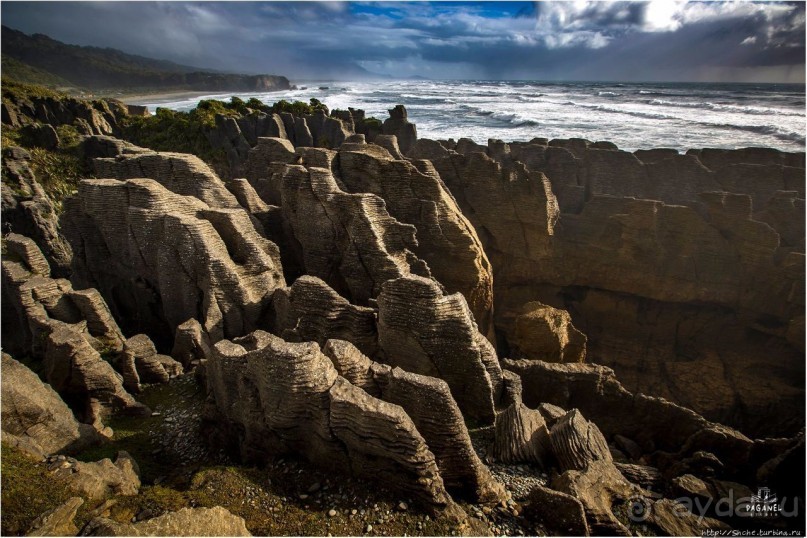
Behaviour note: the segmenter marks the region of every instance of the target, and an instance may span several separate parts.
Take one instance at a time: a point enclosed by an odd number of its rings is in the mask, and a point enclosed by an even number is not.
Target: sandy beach
[[[142,104],[146,102],[150,103],[168,101],[198,97],[220,93],[226,93],[224,92],[202,91],[166,91],[164,92],[143,92],[130,95],[123,95],[113,97],[127,104]]]

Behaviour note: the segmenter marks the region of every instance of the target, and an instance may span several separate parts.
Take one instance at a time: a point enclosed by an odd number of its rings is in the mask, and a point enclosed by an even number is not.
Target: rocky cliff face
[[[639,501],[648,508],[642,532],[688,535],[738,524],[731,519],[680,517],[680,494],[719,496],[781,481],[803,449],[803,438],[787,437],[802,428],[804,233],[804,156],[759,150],[625,153],[606,143],[561,140],[506,144],[419,140],[402,107],[395,107],[386,123],[372,130],[359,111],[220,116],[214,130],[245,178],[222,178],[198,157],[140,149],[110,137],[88,137],[81,146],[98,179],[83,179],[58,218],[47,213],[48,196],[37,198],[37,179],[24,171],[25,154],[8,149],[4,166],[27,180],[34,209],[12,216],[31,225],[33,239],[9,233],[3,243],[3,349],[41,365],[41,378],[6,355],[3,365],[31,395],[4,381],[3,439],[34,452],[61,450],[110,435],[102,420],[114,413],[150,414],[134,397],[152,383],[163,383],[192,368],[205,397],[202,433],[211,446],[247,463],[275,466],[281,458],[297,457],[327,473],[347,473],[382,483],[430,514],[468,530],[497,513],[520,514],[516,494],[546,531],[628,535],[635,528],[624,507]],[[125,527],[104,518],[96,518],[84,533],[138,533],[174,526],[188,514]],[[510,469],[525,463],[547,475],[511,481]],[[240,520],[228,519],[222,525],[242,535]],[[51,263],[71,278],[52,278]]]
[[[496,286],[496,324],[506,344],[516,350],[516,320],[527,301],[534,300],[571,311],[575,325],[588,336],[589,359],[614,367],[630,388],[667,397],[721,420],[761,432],[796,426],[788,419],[800,404],[802,361],[804,255],[803,244],[804,155],[749,150],[727,151],[705,150],[682,155],[659,152],[628,153],[578,140],[506,144],[491,141],[487,148],[460,141],[453,150],[424,144],[414,147],[413,156],[428,155],[476,229],[493,264]],[[775,386],[770,392],[755,385],[762,369]],[[775,350],[777,369],[770,371],[771,350]]]

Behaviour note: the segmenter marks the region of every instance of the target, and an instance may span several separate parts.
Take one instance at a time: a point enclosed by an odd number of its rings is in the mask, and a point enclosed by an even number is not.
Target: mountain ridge
[[[40,79],[63,80],[80,88],[100,90],[131,88],[163,90],[174,89],[207,91],[211,90],[234,91],[267,91],[291,88],[287,77],[265,74],[255,75],[220,72],[127,53],[118,49],[71,45],[53,39],[43,34],[29,35],[6,26],[2,26],[3,67],[7,77],[25,82],[36,82],[25,78],[32,75]]]

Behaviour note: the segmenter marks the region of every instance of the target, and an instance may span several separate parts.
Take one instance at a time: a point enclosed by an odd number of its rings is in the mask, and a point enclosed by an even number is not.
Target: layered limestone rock
[[[663,399],[630,392],[621,385],[611,369],[599,365],[583,364],[561,364],[524,360],[504,360],[504,367],[520,375],[523,385],[524,403],[532,408],[546,402],[566,409],[577,408],[610,438],[618,434],[633,440],[644,454],[652,454],[652,459],[663,468],[673,468],[675,464],[700,451],[708,451],[718,458],[727,477],[747,477],[763,463],[766,443],[760,440],[753,441],[736,430],[708,421],[693,411]]]
[[[442,380],[409,372],[371,361],[352,344],[342,340],[328,340],[322,352],[329,357],[341,376],[370,395],[403,408],[425,440],[433,453],[443,481],[449,490],[465,497],[474,502],[495,503],[505,498],[505,491],[494,479],[475,453],[461,412],[452,396],[448,385]]]
[[[463,294],[482,332],[492,339],[493,280],[490,265],[475,230],[461,212],[455,201],[430,163],[423,161],[414,164],[391,156],[389,152],[374,144],[343,144],[339,152],[339,168],[341,181],[349,192],[359,193],[364,192],[375,194],[384,200],[390,215],[400,222],[415,226],[417,243],[413,248],[414,253],[427,263],[434,278],[444,286],[449,293],[459,292]]]
[[[72,251],[69,244],[60,233],[55,205],[36,179],[30,165],[31,156],[28,151],[17,147],[9,147],[2,150],[2,164],[4,175],[0,190],[2,194],[2,230],[4,234],[11,232],[32,238],[40,246],[46,258],[53,269],[55,276],[64,277],[68,275],[72,256]]]
[[[194,155],[178,153],[154,152],[129,155],[125,154],[112,158],[98,158],[93,161],[96,177],[124,180],[142,178],[149,178],[155,180],[171,192],[185,196],[194,196],[212,208],[233,209],[241,207],[234,195],[228,191],[224,184],[210,167]]]
[[[62,219],[66,234],[75,248],[73,281],[78,285],[98,288],[128,333],[144,332],[159,342],[170,342],[177,326],[192,318],[198,319],[214,341],[226,336],[241,335],[255,328],[261,319],[275,289],[285,285],[277,247],[258,233],[244,209],[213,209],[196,198],[175,194],[152,179],[123,180],[83,180],[76,196],[69,200]]]
[[[115,354],[123,349],[123,336],[100,294],[94,289],[75,291],[67,280],[50,278],[47,262],[31,239],[12,234],[7,237],[7,242],[17,261],[7,259],[2,262],[3,320],[4,346],[8,349],[30,356],[42,365],[44,378],[72,407],[81,420],[102,429],[101,418],[117,409],[136,414],[148,413],[147,408],[135,401],[122,385],[122,378],[100,354]]]
[[[388,111],[390,117],[384,121],[382,129],[384,135],[394,135],[397,139],[399,147],[404,155],[408,154],[409,150],[413,147],[417,140],[417,130],[415,125],[408,120],[408,113],[403,105],[397,105]]]
[[[404,370],[445,380],[464,415],[475,420],[492,423],[503,392],[503,378],[496,354],[490,342],[480,333],[464,298],[458,293],[446,296],[434,280],[415,276],[386,281],[378,298],[378,323],[379,343],[385,363],[400,367]]]
[[[546,468],[552,463],[551,456],[552,447],[546,422],[540,411],[529,408],[519,401],[510,406],[496,417],[494,442],[491,447],[490,452],[496,460],[506,463],[514,463],[527,462],[536,464]]]
[[[414,154],[430,158],[480,236],[494,270],[496,325],[504,352],[514,351],[515,320],[526,303],[534,300],[572,313],[575,326],[588,336],[588,358],[614,367],[630,388],[667,397],[709,416],[761,434],[796,430],[789,418],[804,390],[791,381],[803,377],[802,357],[804,254],[799,234],[803,224],[804,154],[749,150],[727,151],[703,150],[682,155],[668,151],[623,152],[610,145],[579,140],[537,140],[508,144],[492,140],[484,147],[462,139],[456,146],[419,143]],[[754,381],[762,370],[772,378],[771,390],[759,390]],[[775,371],[768,370],[771,348],[778,359]]]
[[[118,360],[118,368],[124,378],[124,387],[131,392],[141,392],[141,383],[164,383],[183,372],[183,365],[169,356],[158,354],[153,342],[144,333],[127,339],[124,345],[123,353]]]
[[[100,438],[92,427],[78,422],[71,411],[55,391],[48,385],[42,382],[29,368],[3,353],[2,358],[2,431],[3,443],[7,442],[37,457],[58,453],[71,453],[100,441]]]
[[[341,376],[315,342],[291,343],[267,333],[258,331],[233,341],[224,340],[217,343],[206,366],[209,404],[205,414],[224,442],[235,443],[243,459],[250,461],[264,461],[268,458],[293,453],[327,469],[349,469],[356,474],[377,478],[416,497],[430,510],[442,512],[454,518],[462,518],[462,512],[447,493],[434,455],[409,416],[401,406],[378,399]]]
[[[275,312],[274,328],[277,335],[290,342],[314,341],[323,347],[328,339],[340,339],[349,341],[365,354],[374,357],[378,351],[378,340],[375,311],[371,308],[352,305],[318,277],[304,276],[296,280],[292,286],[277,290],[273,298],[273,308]]]
[[[341,190],[330,170],[313,167],[308,169],[299,165],[286,166],[283,177],[282,206],[284,218],[299,246],[302,263],[306,274],[321,278],[339,293],[354,303],[365,305],[379,294],[382,284],[388,280],[411,274],[430,276],[428,265],[412,252],[417,244],[415,227],[399,222],[388,214],[384,200],[373,194],[351,194]]]

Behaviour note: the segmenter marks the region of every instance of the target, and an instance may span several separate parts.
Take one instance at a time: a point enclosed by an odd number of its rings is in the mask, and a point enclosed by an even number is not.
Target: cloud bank
[[[2,23],[28,33],[43,33],[67,43],[119,48],[124,51],[192,65],[228,71],[283,74],[296,79],[358,78],[368,76],[492,79],[770,82],[805,82],[805,3],[799,2],[678,2],[667,0],[640,2],[579,1],[569,2],[453,2],[449,3],[273,2],[2,2]]]

